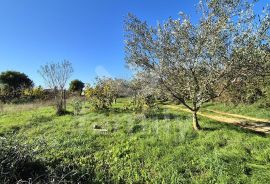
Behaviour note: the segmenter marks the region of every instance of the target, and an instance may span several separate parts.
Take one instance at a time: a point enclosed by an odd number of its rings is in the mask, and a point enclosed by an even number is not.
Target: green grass
[[[140,114],[124,111],[123,107],[127,104],[127,99],[120,99],[111,112],[98,113],[89,111],[87,103],[79,116],[68,115],[59,117],[55,116],[53,108],[49,106],[23,110],[19,112],[8,111],[0,116],[0,134],[18,139],[23,143],[35,146],[34,150],[38,153],[34,156],[49,164],[55,163],[66,166],[74,165],[79,174],[87,176],[81,181],[96,183],[265,183],[269,182],[270,168],[270,137],[256,134],[230,125],[219,123],[203,118],[200,121],[205,130],[198,132],[194,132],[191,127],[191,114],[163,109],[158,116],[147,118]],[[94,124],[108,130],[106,134],[93,129]],[[269,114],[261,113],[258,117],[268,118]],[[224,106],[215,104],[215,107],[223,107],[215,110],[224,110]],[[248,112],[239,110],[233,112]]]
[[[259,104],[247,105],[242,104],[236,105],[229,103],[225,104],[219,103],[207,103],[203,105],[202,110],[208,109],[211,110],[216,110],[231,113],[244,115],[256,118],[259,118],[270,119],[270,109],[259,108],[258,105]]]

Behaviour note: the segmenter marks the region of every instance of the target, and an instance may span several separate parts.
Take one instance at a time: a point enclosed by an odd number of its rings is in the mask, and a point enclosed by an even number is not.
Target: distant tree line
[[[131,98],[134,109],[141,109],[143,105],[151,100],[162,102],[169,101],[177,103],[178,101],[168,90],[164,89],[161,82],[153,73],[141,72],[137,73],[131,80],[107,78],[97,78],[95,84],[91,85],[83,82],[77,79],[71,81],[67,91],[64,86],[65,86],[68,80],[65,80],[64,85],[53,84],[47,90],[40,86],[35,87],[33,81],[25,74],[15,71],[7,71],[0,74],[0,100],[5,103],[20,103],[31,102],[35,100],[56,100],[56,106],[59,111],[59,114],[66,109],[65,99],[69,97],[84,97],[89,100],[96,110],[100,110],[109,109],[113,103],[116,103],[118,98],[129,97]],[[260,107],[270,108],[270,80],[269,76],[266,72],[264,76],[258,76],[252,75],[233,81],[229,88],[215,101],[238,104],[251,104],[258,103]],[[269,72],[270,64],[270,57],[269,55],[265,66]],[[58,63],[59,67],[51,67],[55,70],[60,69],[62,66]],[[71,62],[68,67],[72,67]],[[48,70],[46,74],[50,76]],[[69,69],[69,72],[74,71]],[[54,73],[55,71],[50,71]]]

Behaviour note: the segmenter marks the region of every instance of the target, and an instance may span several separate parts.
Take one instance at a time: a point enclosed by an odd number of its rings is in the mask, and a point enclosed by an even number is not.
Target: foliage
[[[55,94],[55,98],[56,114],[61,115],[65,113],[66,111],[66,94],[65,87],[69,78],[70,78],[73,72],[73,68],[71,62],[64,60],[64,61],[57,63],[49,63],[43,66],[41,66],[41,68],[39,72],[50,89],[53,89]]]
[[[144,108],[145,102],[144,96],[138,94],[138,95],[132,97],[130,104],[131,105],[129,105],[132,110],[138,113],[141,113],[142,112]]]
[[[38,87],[30,89],[25,89],[23,92],[23,96],[29,97],[35,99],[41,99],[41,100],[45,98],[45,96],[44,89],[40,86],[38,86]]]
[[[244,104],[248,104],[261,103],[261,105],[266,107],[268,103],[269,105],[270,99],[269,89],[270,83],[269,84],[270,78],[269,79],[270,74],[270,52],[268,52],[266,61],[268,61],[263,64],[263,71],[264,71],[263,75],[257,76],[259,75],[250,75],[245,77],[240,80],[235,81],[221,97],[218,101],[227,102],[231,102],[235,104],[244,103]]]
[[[22,89],[27,88],[32,88],[34,85],[33,81],[29,78],[26,74],[15,71],[5,71],[7,72],[2,72],[0,75],[0,83],[8,86],[9,89],[14,90]]]
[[[155,96],[152,95],[148,95],[144,97],[145,101],[145,104],[150,108],[152,108],[156,106],[156,100]]]
[[[162,101],[166,101],[169,99],[170,95],[161,86],[160,82],[156,75],[152,73],[149,71],[141,71],[137,73],[136,74],[131,82],[132,85],[134,90],[134,93],[139,93],[143,94],[146,98],[146,96],[151,96]]]
[[[33,88],[34,84],[33,82],[26,74],[15,71],[5,71],[7,72],[2,72],[0,75],[0,100],[4,102],[11,102],[12,100],[19,99],[25,89],[29,89]]]
[[[145,96],[141,94],[137,94],[131,98],[131,100],[129,104],[129,108],[137,113],[142,113],[145,115],[143,116],[150,117],[150,116],[152,117],[156,115],[158,113],[159,109],[158,105],[154,96],[152,95],[147,95]]]
[[[268,8],[265,14],[260,15],[260,21],[257,20],[253,9],[253,4],[248,1],[243,1],[233,0],[231,1],[200,1],[199,8],[201,11],[201,17],[198,24],[193,24],[187,15],[180,13],[180,18],[175,20],[171,18],[163,24],[159,24],[155,27],[151,27],[145,22],[141,21],[133,15],[129,15],[126,21],[126,57],[127,63],[141,71],[152,75],[166,91],[186,107],[194,113],[194,129],[200,129],[197,119],[197,111],[199,111],[202,104],[220,96],[223,92],[227,90],[231,84],[248,76],[266,75],[263,66],[266,61],[267,52],[264,48],[264,45],[269,45],[270,18]]]
[[[90,104],[91,103],[95,110],[107,110],[111,107],[114,100],[114,93],[110,84],[106,83],[103,83],[101,79],[100,81],[99,78],[95,87],[87,86],[85,90],[85,95],[89,100]]]
[[[134,112],[135,110],[138,114],[139,113],[156,107],[157,103],[156,104],[157,98],[161,98],[162,94],[162,92],[160,91],[154,78],[152,78],[148,75],[146,73],[140,72],[142,73],[137,73],[134,78],[130,81],[130,86],[133,91],[131,101],[129,105]]]
[[[9,93],[8,86],[6,85],[0,84],[0,101],[2,102],[6,102],[9,97]]]
[[[118,78],[112,80],[115,82],[113,82],[117,92],[117,98],[129,97],[132,96],[132,90],[130,86],[130,81],[122,79],[116,79]]]
[[[74,115],[77,116],[79,115],[82,109],[83,103],[81,99],[77,98],[76,98],[72,100],[71,105],[72,106]]]
[[[264,98],[261,98],[258,102],[260,107],[263,108],[270,108],[270,82],[268,79],[268,84],[266,84],[263,88],[263,90]]]
[[[78,80],[72,80],[69,86],[69,91],[74,92],[72,93],[76,92],[80,94],[80,96],[82,92],[84,87],[85,87],[85,85],[82,81]]]
[[[129,82],[123,79],[119,79],[115,78],[116,79],[110,78],[97,78],[97,81],[98,85],[106,86],[106,85],[110,87],[110,95],[112,96],[114,104],[115,102],[116,104],[117,99],[121,97],[127,97],[132,95],[132,91],[129,85]]]

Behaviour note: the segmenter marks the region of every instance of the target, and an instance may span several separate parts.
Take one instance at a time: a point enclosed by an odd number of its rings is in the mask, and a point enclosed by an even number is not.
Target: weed
[[[81,100],[79,99],[73,99],[72,104],[71,102],[71,107],[72,105],[74,115],[77,116],[79,115],[82,109],[83,104]]]

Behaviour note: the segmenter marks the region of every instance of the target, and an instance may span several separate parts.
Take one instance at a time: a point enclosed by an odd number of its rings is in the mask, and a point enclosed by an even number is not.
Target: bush
[[[76,99],[73,99],[71,104],[73,108],[73,112],[75,116],[79,115],[82,109],[83,101],[78,98],[74,98]]]
[[[23,91],[23,96],[26,97],[33,99],[43,99],[45,98],[45,94],[44,90],[40,85],[39,87],[30,89],[27,89]]]
[[[141,95],[137,95],[133,97],[130,103],[130,105],[131,109],[137,113],[141,113],[143,111],[145,103],[145,100],[143,96]]]
[[[148,118],[155,118],[159,119],[162,115],[163,117],[161,109],[156,105],[150,108],[148,107],[144,112],[145,117]]]
[[[150,108],[152,108],[156,106],[156,100],[154,95],[147,95],[143,98],[145,99],[145,104]]]
[[[141,95],[137,95],[133,97],[131,103],[130,101],[130,105],[131,109],[137,113],[144,113],[146,117],[155,115],[156,112],[159,111],[159,108],[156,102],[156,100],[154,96],[152,95],[147,95],[145,96]]]
[[[258,106],[260,108],[270,108],[270,98],[264,98],[260,100],[259,99]]]
[[[99,84],[93,88],[89,86],[87,87],[85,91],[85,95],[88,99],[96,111],[97,110],[107,110],[111,107],[114,100],[114,96],[112,94],[111,88],[110,86],[106,84],[106,85]]]

